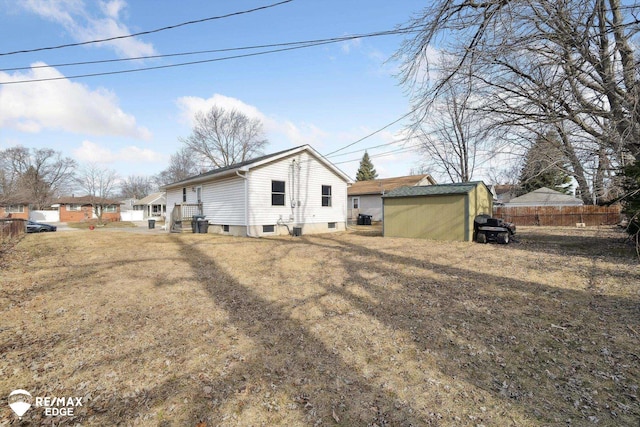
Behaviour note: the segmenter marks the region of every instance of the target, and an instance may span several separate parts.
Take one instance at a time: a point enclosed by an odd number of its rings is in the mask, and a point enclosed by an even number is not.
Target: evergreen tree
[[[534,143],[529,149],[525,157],[524,165],[521,171],[519,179],[520,183],[520,194],[525,194],[540,188],[545,187],[564,193],[568,193],[571,181],[571,177],[566,172],[568,162],[560,147],[560,145],[551,133],[546,135],[538,137]]]
[[[364,181],[376,179],[378,175],[373,165],[367,152],[365,151],[358,170],[356,177],[356,181]]]

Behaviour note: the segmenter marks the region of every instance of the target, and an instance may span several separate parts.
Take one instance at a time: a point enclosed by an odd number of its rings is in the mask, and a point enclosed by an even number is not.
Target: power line
[[[151,30],[144,31],[128,35],[118,36],[82,42],[30,49],[20,50],[9,52],[0,53],[0,56],[4,56],[50,50],[86,45],[124,39],[144,35],[152,34],[185,26],[209,21],[222,19],[242,15],[275,7],[294,1],[292,0],[284,0],[277,3],[246,10],[231,13],[223,15],[194,20],[176,24]]]
[[[417,111],[422,106],[418,105],[413,109],[399,118],[393,121],[361,138],[351,143],[329,153],[324,156],[328,157],[347,148],[359,143],[366,139],[367,139],[377,134],[391,126],[399,122]]]
[[[91,65],[105,63],[112,63],[130,61],[165,58],[213,53],[259,49],[318,43],[334,43],[356,39],[401,34],[408,34],[416,31],[414,27],[407,27],[394,30],[388,30],[362,34],[350,35],[320,39],[288,42],[258,45],[216,49],[184,52],[156,55],[143,56],[128,58],[121,58],[78,62],[17,67],[0,69],[3,72],[47,68],[58,68],[83,65]]]
[[[236,59],[294,50],[340,42],[351,39],[406,33],[408,31],[402,30],[393,30],[366,35],[350,36],[328,39],[302,44],[298,44],[306,42],[292,42],[284,44],[289,46],[294,45],[296,46],[284,48],[231,56],[202,60],[172,64],[114,71],[81,74],[69,76],[51,77],[45,78],[10,81],[0,82],[0,85],[4,85],[41,82],[82,78],[122,74],[146,71],[171,68]]]

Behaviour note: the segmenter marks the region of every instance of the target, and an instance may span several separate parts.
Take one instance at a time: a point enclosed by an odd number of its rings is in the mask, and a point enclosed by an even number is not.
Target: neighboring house
[[[493,195],[482,181],[473,182],[424,186],[402,187],[383,195],[384,210],[383,233],[384,237],[404,237],[451,241],[473,241],[474,220],[477,215],[484,214],[492,215]]]
[[[116,200],[96,198],[89,196],[76,197],[72,196],[59,198],[52,207],[58,208],[61,222],[79,222],[97,218],[94,208],[93,203],[98,203],[106,205],[102,217],[103,221],[120,221],[120,202]]]
[[[137,211],[144,211],[144,219],[151,218],[157,218],[164,217],[166,212],[166,197],[164,192],[156,192],[158,193],[153,193],[134,203],[133,209]]]
[[[415,186],[434,185],[438,183],[428,174],[417,175],[362,181],[356,182],[348,188],[348,217],[351,221],[356,220],[359,214],[371,215],[373,221],[381,221],[382,217],[383,205],[382,196],[387,193],[397,188],[405,186]]]
[[[546,206],[583,206],[583,201],[571,195],[564,194],[549,188],[544,187],[518,197],[513,198],[503,205],[506,207],[523,207]]]
[[[494,201],[496,205],[503,205],[509,201],[516,196],[518,189],[518,185],[506,184],[495,184],[490,186],[490,189],[494,196]]]
[[[29,219],[29,203],[23,202],[11,201],[13,202],[0,204],[0,218],[8,218]]]
[[[243,236],[259,236],[285,234],[289,232],[305,234],[337,231],[346,229],[348,176],[308,145],[304,145],[257,158],[230,166],[213,170],[166,186],[167,216],[170,220],[169,230],[177,231],[177,224],[190,220],[194,214],[203,214],[210,225],[208,231]]]

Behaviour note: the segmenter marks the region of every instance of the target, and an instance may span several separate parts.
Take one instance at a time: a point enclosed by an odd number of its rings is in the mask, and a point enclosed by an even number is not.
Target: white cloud
[[[361,39],[357,38],[353,39],[351,39],[341,43],[341,48],[344,53],[348,54],[350,53],[352,49],[356,49],[360,47],[361,45]]]
[[[104,164],[106,163],[125,162],[148,163],[156,163],[166,161],[165,156],[149,149],[144,149],[134,146],[127,146],[116,151],[103,147],[96,143],[86,140],[82,142],[81,146],[73,151],[74,155],[79,161],[83,162]]]
[[[207,99],[196,97],[181,97],[176,102],[180,110],[180,118],[183,122],[193,126],[196,113],[201,112],[205,113],[214,106],[229,109],[234,109],[243,113],[250,118],[256,118],[262,121],[265,132],[272,143],[288,142],[294,146],[309,144],[318,150],[323,146],[327,133],[323,131],[312,123],[304,123],[296,124],[289,120],[283,120],[276,118],[267,116],[256,107],[245,103],[238,99],[219,94],[215,94]]]
[[[45,19],[62,25],[75,41],[80,42],[114,37],[131,34],[131,32],[121,19],[121,14],[128,4],[123,0],[98,1],[98,10],[89,11],[85,4],[82,0],[26,0],[19,3],[22,7],[28,11],[36,14]],[[107,46],[115,51],[122,57],[133,57],[154,55],[156,52],[152,44],[146,43],[134,38],[126,38],[97,44],[97,46]]]
[[[106,89],[91,90],[86,85],[69,81],[54,68],[33,68],[25,73],[8,74],[0,72],[0,81],[7,82],[36,79],[63,78],[60,80],[32,83],[21,83],[0,85],[0,127],[11,127],[24,132],[34,133],[46,128],[93,135],[104,135],[125,136],[143,139],[151,138],[150,130],[136,125],[136,119],[119,108],[116,96]],[[34,63],[31,67],[44,66],[44,63]]]
[[[214,106],[228,110],[236,110],[251,118],[256,118],[260,120],[267,126],[267,117],[255,107],[245,103],[238,99],[219,94],[215,94],[210,98],[206,99],[198,97],[192,97],[188,96],[179,98],[176,102],[181,112],[180,116],[182,121],[193,127],[196,113],[200,112],[205,113]]]

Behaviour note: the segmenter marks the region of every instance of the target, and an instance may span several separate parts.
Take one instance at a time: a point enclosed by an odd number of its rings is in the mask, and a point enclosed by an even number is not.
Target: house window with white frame
[[[66,205],[67,209],[67,211],[81,211],[81,204],[70,204]]]
[[[325,207],[332,207],[331,198],[332,191],[331,186],[327,185],[322,185],[322,206]]]
[[[117,205],[113,204],[112,205],[108,205],[104,207],[104,212],[107,213],[113,213],[117,212]]]
[[[24,213],[24,205],[9,205],[5,207],[5,212],[8,213]]]
[[[186,203],[187,199],[187,188],[185,187],[183,187],[182,192],[182,202],[185,203]]]

